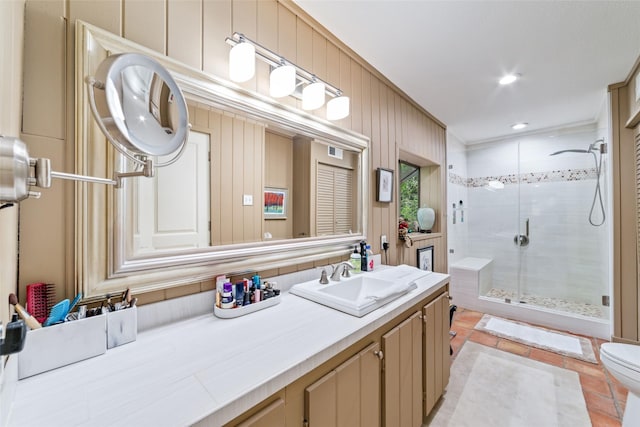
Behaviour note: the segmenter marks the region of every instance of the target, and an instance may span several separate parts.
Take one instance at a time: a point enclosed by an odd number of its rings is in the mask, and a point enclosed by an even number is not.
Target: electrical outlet
[[[379,247],[383,248],[385,243],[389,242],[387,240],[387,236],[385,235],[381,235],[381,246]]]
[[[244,196],[243,194],[243,205],[246,206],[252,206],[253,204],[253,197],[254,196],[245,194]]]

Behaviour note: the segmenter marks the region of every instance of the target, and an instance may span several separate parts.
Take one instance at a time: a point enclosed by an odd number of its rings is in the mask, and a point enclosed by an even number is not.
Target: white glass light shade
[[[229,56],[229,71],[230,79],[235,82],[245,82],[251,79],[255,73],[255,47],[251,44],[246,42],[242,42],[235,45],[231,50]]]
[[[350,101],[349,97],[343,96],[339,96],[330,100],[327,104],[327,120],[339,120],[344,118],[348,116],[350,112]]]
[[[325,101],[325,84],[321,82],[315,82],[308,85],[303,89],[302,94],[302,108],[305,110],[314,110],[324,105]]]
[[[283,65],[272,70],[270,74],[270,95],[275,98],[285,97],[293,93],[296,86],[296,71],[294,67],[290,65]]]

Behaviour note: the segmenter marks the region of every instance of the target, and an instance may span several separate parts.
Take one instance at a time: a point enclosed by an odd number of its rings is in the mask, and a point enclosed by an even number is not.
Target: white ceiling
[[[523,132],[594,122],[605,102],[607,84],[624,81],[640,53],[640,1],[512,1],[294,0],[307,12],[433,115],[446,124],[451,132],[466,144],[517,134],[509,127],[516,122],[528,122],[529,126]],[[506,73],[521,73],[521,79],[511,86],[500,86],[497,81]]]

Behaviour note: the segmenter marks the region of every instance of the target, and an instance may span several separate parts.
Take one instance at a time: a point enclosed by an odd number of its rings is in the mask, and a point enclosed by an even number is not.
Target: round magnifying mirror
[[[165,156],[175,152],[179,155],[187,139],[189,126],[186,102],[180,89],[168,71],[155,60],[145,55],[133,53],[110,55],[100,64],[90,85],[95,100],[94,116],[111,142],[120,145],[135,155],[152,156]]]

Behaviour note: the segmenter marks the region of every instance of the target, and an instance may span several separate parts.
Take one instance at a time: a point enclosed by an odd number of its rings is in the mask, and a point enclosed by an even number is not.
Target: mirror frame
[[[99,297],[130,287],[136,294],[210,280],[220,274],[251,271],[262,271],[344,256],[351,252],[354,244],[366,238],[368,207],[369,138],[292,107],[283,105],[268,97],[245,89],[191,67],[78,19],[76,23],[76,58],[75,81],[76,97],[75,164],[77,173],[98,176],[111,176],[113,171],[124,168],[124,160],[109,146],[90,113],[88,105],[85,78],[94,74],[96,68],[106,55],[128,52],[142,53],[155,59],[170,72],[182,90],[186,99],[245,114],[250,117],[353,151],[360,152],[358,194],[358,234],[266,241],[219,246],[140,256],[130,259],[125,258],[124,223],[126,216],[125,192],[111,187],[76,183],[75,267],[76,287],[86,298]]]

